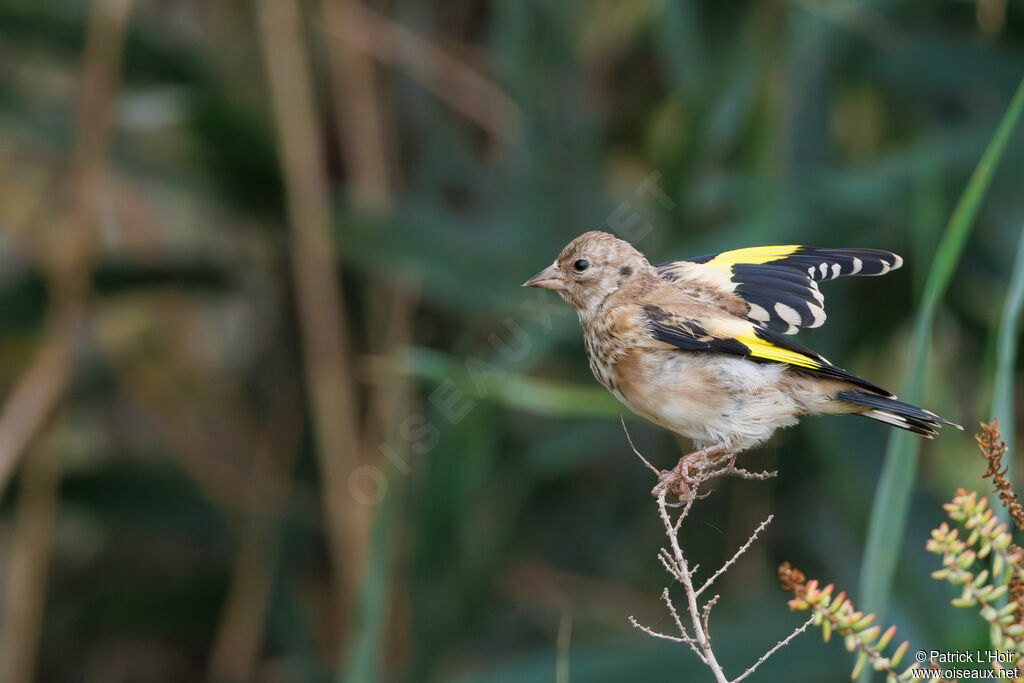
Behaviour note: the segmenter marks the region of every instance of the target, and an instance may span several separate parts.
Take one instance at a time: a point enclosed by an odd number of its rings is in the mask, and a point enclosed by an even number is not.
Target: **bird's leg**
[[[726,446],[724,442],[709,446],[682,456],[676,466],[669,470],[665,470],[661,472],[658,483],[651,492],[656,498],[662,490],[677,495],[680,501],[684,501],[696,494],[696,489],[699,484],[710,457],[712,461],[726,454]]]

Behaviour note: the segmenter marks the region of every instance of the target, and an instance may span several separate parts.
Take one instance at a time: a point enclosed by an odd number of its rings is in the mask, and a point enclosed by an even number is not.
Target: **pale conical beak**
[[[565,280],[556,263],[554,263],[525,282],[522,287],[538,287],[553,290],[561,290],[565,289]]]

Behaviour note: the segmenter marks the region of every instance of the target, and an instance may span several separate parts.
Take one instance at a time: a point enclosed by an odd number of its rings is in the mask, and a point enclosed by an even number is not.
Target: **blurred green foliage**
[[[663,539],[650,497],[650,475],[630,452],[618,420],[622,409],[591,379],[574,315],[518,285],[549,262],[568,239],[591,227],[625,233],[654,262],[756,244],[787,243],[886,248],[904,255],[908,266],[886,277],[826,283],[829,323],[799,339],[854,372],[893,388],[901,384],[921,293],[942,228],[1024,73],[1024,7],[1004,0],[707,2],[635,0],[552,3],[514,0],[372,3],[380,14],[469,66],[510,98],[500,136],[472,121],[398,63],[376,64],[390,118],[398,188],[390,211],[370,212],[352,198],[348,167],[338,145],[320,4],[304,4],[334,198],[334,225],[360,397],[400,376],[411,386],[410,409],[439,430],[434,447],[405,453],[410,471],[380,462],[389,484],[375,520],[365,594],[345,643],[365,661],[338,663],[315,440],[309,428],[288,262],[283,192],[259,46],[250,2],[139,1],[132,14],[117,105],[109,198],[102,206],[93,320],[76,353],[76,382],[44,437],[65,461],[38,663],[39,680],[171,681],[206,677],[245,526],[242,496],[264,428],[283,431],[295,465],[275,544],[259,559],[272,577],[258,656],[258,680],[329,680],[337,670],[387,680],[550,681],[555,675],[559,623],[571,618],[570,679],[584,681],[703,679],[699,664],[684,647],[649,640],[626,623],[631,614],[656,627],[668,619],[658,601],[664,575],[654,556]],[[681,541],[695,563],[717,567],[769,512],[777,517],[765,536],[724,579],[712,631],[726,669],[741,670],[800,621],[775,585],[774,567],[785,558],[819,579],[855,587],[888,431],[853,417],[810,419],[747,456],[750,467],[778,468],[778,480],[726,482],[695,510]],[[921,578],[935,565],[923,544],[955,486],[981,486],[969,430],[991,410],[997,332],[1023,223],[1024,135],[1012,136],[933,324],[922,403],[968,428],[923,445],[887,619],[928,650],[982,646],[986,636],[971,617],[950,617],[944,588]],[[90,2],[0,0],[0,386],[6,396],[38,347],[49,298],[42,274],[17,234],[37,227],[58,187],[72,144],[78,66]],[[846,652],[804,635],[764,668],[756,680],[821,681],[848,675]],[[384,354],[371,334],[381,283],[408,282],[419,290],[408,348]],[[662,467],[675,461],[679,446],[665,431],[632,419],[629,430],[642,453]],[[0,559],[12,542],[18,479],[0,502]],[[430,397],[440,387],[473,403],[454,424]],[[301,413],[298,427],[273,427],[283,401]],[[637,190],[652,177],[669,201]],[[493,337],[526,352],[503,355]]]
[[[926,380],[925,374],[937,307],[944,298],[963,253],[986,193],[1024,109],[1024,80],[1022,80],[994,134],[951,214],[948,225],[939,242],[927,277],[909,351],[909,367],[900,393],[906,401],[916,404],[922,402]],[[920,442],[897,432],[891,435],[872,513],[861,577],[861,592],[867,613],[884,614],[891,590],[896,561],[903,543],[903,528],[899,521],[906,519],[917,466]],[[1010,307],[1003,311],[1000,325],[996,388],[998,395],[1002,373],[1013,373],[1013,359],[1006,357],[1004,335],[1016,329],[1016,316]],[[1004,399],[1005,405],[993,408],[994,412],[1011,409],[1012,399]],[[1011,290],[1007,291],[1007,307],[1013,306]]]

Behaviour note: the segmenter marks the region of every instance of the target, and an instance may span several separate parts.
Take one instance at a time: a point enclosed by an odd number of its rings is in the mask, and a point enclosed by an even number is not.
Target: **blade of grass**
[[[1006,150],[1010,138],[1024,108],[1024,80],[1022,80],[984,153],[954,209],[931,266],[910,348],[910,369],[902,388],[902,399],[917,404],[923,393],[928,344],[937,308],[945,293],[971,230],[975,217],[996,169]],[[908,432],[898,431],[889,440],[882,472],[873,505],[864,557],[861,568],[860,601],[866,612],[882,617],[890,594],[897,559],[902,548],[905,525],[916,468],[920,442]]]
[[[911,197],[913,218],[911,264],[915,298],[922,297],[928,274],[928,265],[932,260],[941,234],[943,219],[947,211],[943,190],[943,178],[941,160],[937,149],[928,148],[923,153],[920,160],[914,165]]]
[[[1003,459],[1006,479],[1013,482],[1014,438],[1014,402],[1013,391],[1014,375],[1021,309],[1024,305],[1024,233],[1022,233],[997,331],[996,356],[992,403],[989,415],[998,420],[1007,449],[1008,456]],[[1008,510],[1001,504],[997,491],[989,493],[990,504],[1000,522],[1010,524]],[[996,603],[1001,607],[1007,603],[1008,598],[1005,594]]]
[[[1003,437],[1007,445],[1010,456],[1004,459],[1004,463],[1008,468],[1006,475],[1009,480],[1013,482],[1014,430],[1014,401],[1013,392],[1014,374],[1020,329],[1021,314],[1024,307],[1024,232],[1022,232],[1008,290],[1005,300],[998,332],[996,369],[991,414],[998,419]],[[992,507],[1006,517],[1006,510],[994,499]]]

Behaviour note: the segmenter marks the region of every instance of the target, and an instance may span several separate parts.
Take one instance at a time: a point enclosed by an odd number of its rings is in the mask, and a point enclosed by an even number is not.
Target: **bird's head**
[[[611,294],[646,274],[652,269],[646,258],[630,244],[607,233],[599,231],[591,231],[578,236],[564,248],[552,265],[542,271],[523,284],[524,287],[539,287],[554,290],[583,318],[596,314]]]

